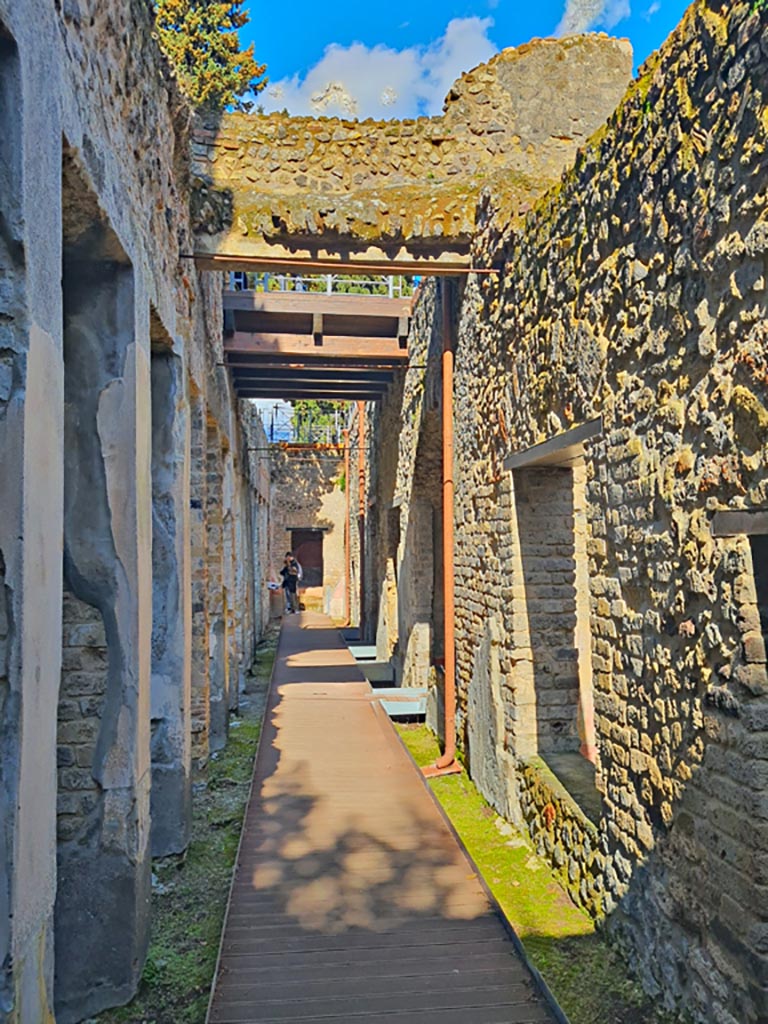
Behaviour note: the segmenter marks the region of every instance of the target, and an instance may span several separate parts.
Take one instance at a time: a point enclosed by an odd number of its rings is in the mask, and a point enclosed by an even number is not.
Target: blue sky
[[[504,47],[520,45],[534,37],[589,30],[602,30],[632,40],[637,65],[662,43],[680,20],[690,0],[455,0],[421,3],[389,0],[385,3],[324,4],[314,0],[291,0],[279,9],[248,4],[251,23],[240,34],[245,42],[256,41],[256,57],[267,64],[270,85],[258,98],[266,110],[287,108],[292,114],[323,113],[351,116],[402,117],[439,113],[448,87],[459,75]]]

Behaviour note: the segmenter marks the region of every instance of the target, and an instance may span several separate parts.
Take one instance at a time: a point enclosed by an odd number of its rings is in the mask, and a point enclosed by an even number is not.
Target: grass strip
[[[193,785],[193,817],[191,842],[183,855],[153,861],[152,930],[150,946],[138,992],[129,1005],[104,1012],[94,1019],[92,1024],[204,1024],[229,891],[264,712],[267,690],[276,653],[278,629],[271,629],[257,651],[237,717],[231,719],[228,746],[212,756],[205,772]]]
[[[664,1014],[631,977],[625,962],[604,933],[596,931],[592,919],[571,901],[544,860],[537,855],[528,836],[500,817],[483,798],[466,773],[433,779],[429,784],[521,941],[532,963],[539,971],[572,1024],[677,1024],[678,1018]],[[418,766],[434,763],[440,752],[435,735],[425,726],[403,725],[396,728]]]

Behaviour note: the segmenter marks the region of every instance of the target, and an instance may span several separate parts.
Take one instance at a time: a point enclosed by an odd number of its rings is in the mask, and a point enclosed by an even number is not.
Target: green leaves
[[[253,44],[241,51],[238,32],[248,21],[248,15],[242,10],[243,0],[220,2],[216,0],[155,0],[155,19],[160,45],[176,70],[180,86],[196,107],[214,111],[233,107],[240,110],[248,110],[253,105],[243,97],[249,93],[258,93],[266,84],[266,66],[256,63]]]

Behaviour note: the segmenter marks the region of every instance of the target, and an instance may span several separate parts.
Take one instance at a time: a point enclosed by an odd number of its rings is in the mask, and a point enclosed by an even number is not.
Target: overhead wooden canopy
[[[224,352],[238,395],[243,398],[351,400],[376,400],[384,395],[397,370],[408,363],[407,340],[412,300],[371,295],[330,295],[298,291],[294,292],[224,292]]]

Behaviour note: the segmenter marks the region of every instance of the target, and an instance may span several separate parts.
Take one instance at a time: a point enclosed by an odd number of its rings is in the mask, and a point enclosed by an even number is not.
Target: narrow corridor
[[[211,1024],[280,1021],[405,1021],[423,1024],[536,1024],[556,1019],[536,987],[479,881],[339,635],[324,615],[304,613],[284,624],[222,945],[221,959],[209,1017]]]

